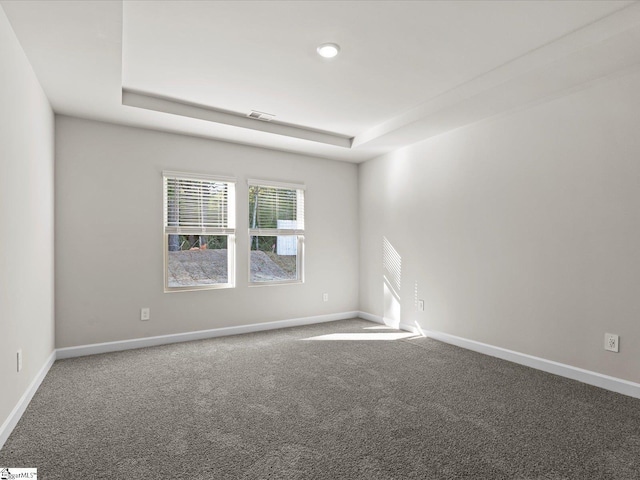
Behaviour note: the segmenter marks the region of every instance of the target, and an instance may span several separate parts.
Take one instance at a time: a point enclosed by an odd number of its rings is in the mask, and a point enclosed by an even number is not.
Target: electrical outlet
[[[329,298],[328,293],[324,293],[323,296],[323,300],[324,302],[328,302]]]
[[[615,334],[605,333],[604,347],[606,351],[619,352],[619,336]]]
[[[148,308],[143,308],[141,309],[140,320],[142,321],[146,321],[150,320],[150,308],[146,307]]]
[[[418,311],[423,312],[424,310],[424,300],[418,300]]]
[[[20,372],[22,369],[22,351],[20,348],[17,352],[17,372]]]

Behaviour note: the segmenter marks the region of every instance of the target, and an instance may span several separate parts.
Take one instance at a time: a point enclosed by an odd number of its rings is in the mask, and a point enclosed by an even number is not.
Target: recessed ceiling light
[[[332,43],[326,43],[318,46],[317,51],[319,55],[325,58],[333,58],[339,53],[340,49],[339,45]]]

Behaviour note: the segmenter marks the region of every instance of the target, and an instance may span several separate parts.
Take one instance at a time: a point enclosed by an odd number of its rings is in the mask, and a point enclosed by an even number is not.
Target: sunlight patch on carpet
[[[407,332],[389,332],[387,333],[339,333],[327,334],[303,339],[303,340],[340,341],[384,341],[404,339],[417,336],[416,334]]]

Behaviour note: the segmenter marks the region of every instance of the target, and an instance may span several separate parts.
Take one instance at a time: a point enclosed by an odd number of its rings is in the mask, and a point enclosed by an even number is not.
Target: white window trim
[[[215,175],[200,173],[187,172],[167,171],[166,170],[162,172],[163,178],[168,177],[180,179],[191,180],[201,180],[212,181],[216,182],[237,183],[236,177]]]
[[[249,186],[259,186],[279,188],[290,189],[302,190],[306,190],[306,186],[304,184],[294,183],[281,182],[268,180],[248,179],[247,182]]]
[[[297,236],[297,247],[296,264],[297,278],[293,280],[268,281],[256,282],[251,282],[251,241],[248,241],[248,250],[247,275],[249,287],[262,287],[301,284],[305,282],[304,267],[304,263],[305,229],[256,229],[248,228],[248,240],[255,236]],[[306,197],[306,188],[305,184],[289,183],[267,180],[247,179],[248,186],[257,186],[279,188],[297,190],[301,190]]]
[[[168,293],[235,288],[236,284],[236,252],[235,248],[236,232],[236,187],[236,177],[194,173],[169,171],[162,171],[163,207],[162,211],[164,266],[163,270],[164,282],[164,293]],[[227,283],[172,287],[168,286],[168,276],[169,234],[191,233],[195,235],[227,235]],[[228,183],[230,189],[227,206],[227,214],[231,228],[224,228],[176,227],[166,226],[166,178],[171,178],[197,181],[201,180]]]

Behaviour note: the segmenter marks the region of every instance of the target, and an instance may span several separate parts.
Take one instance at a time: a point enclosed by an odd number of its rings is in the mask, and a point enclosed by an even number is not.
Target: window
[[[287,283],[300,283],[304,281],[303,268],[304,238],[304,186],[300,185],[256,180],[249,180],[249,238],[250,242],[249,281],[250,285],[280,284]]]
[[[165,292],[234,287],[235,281],[235,180],[231,179],[205,175],[170,172],[163,172],[164,194],[164,240],[165,262]]]

